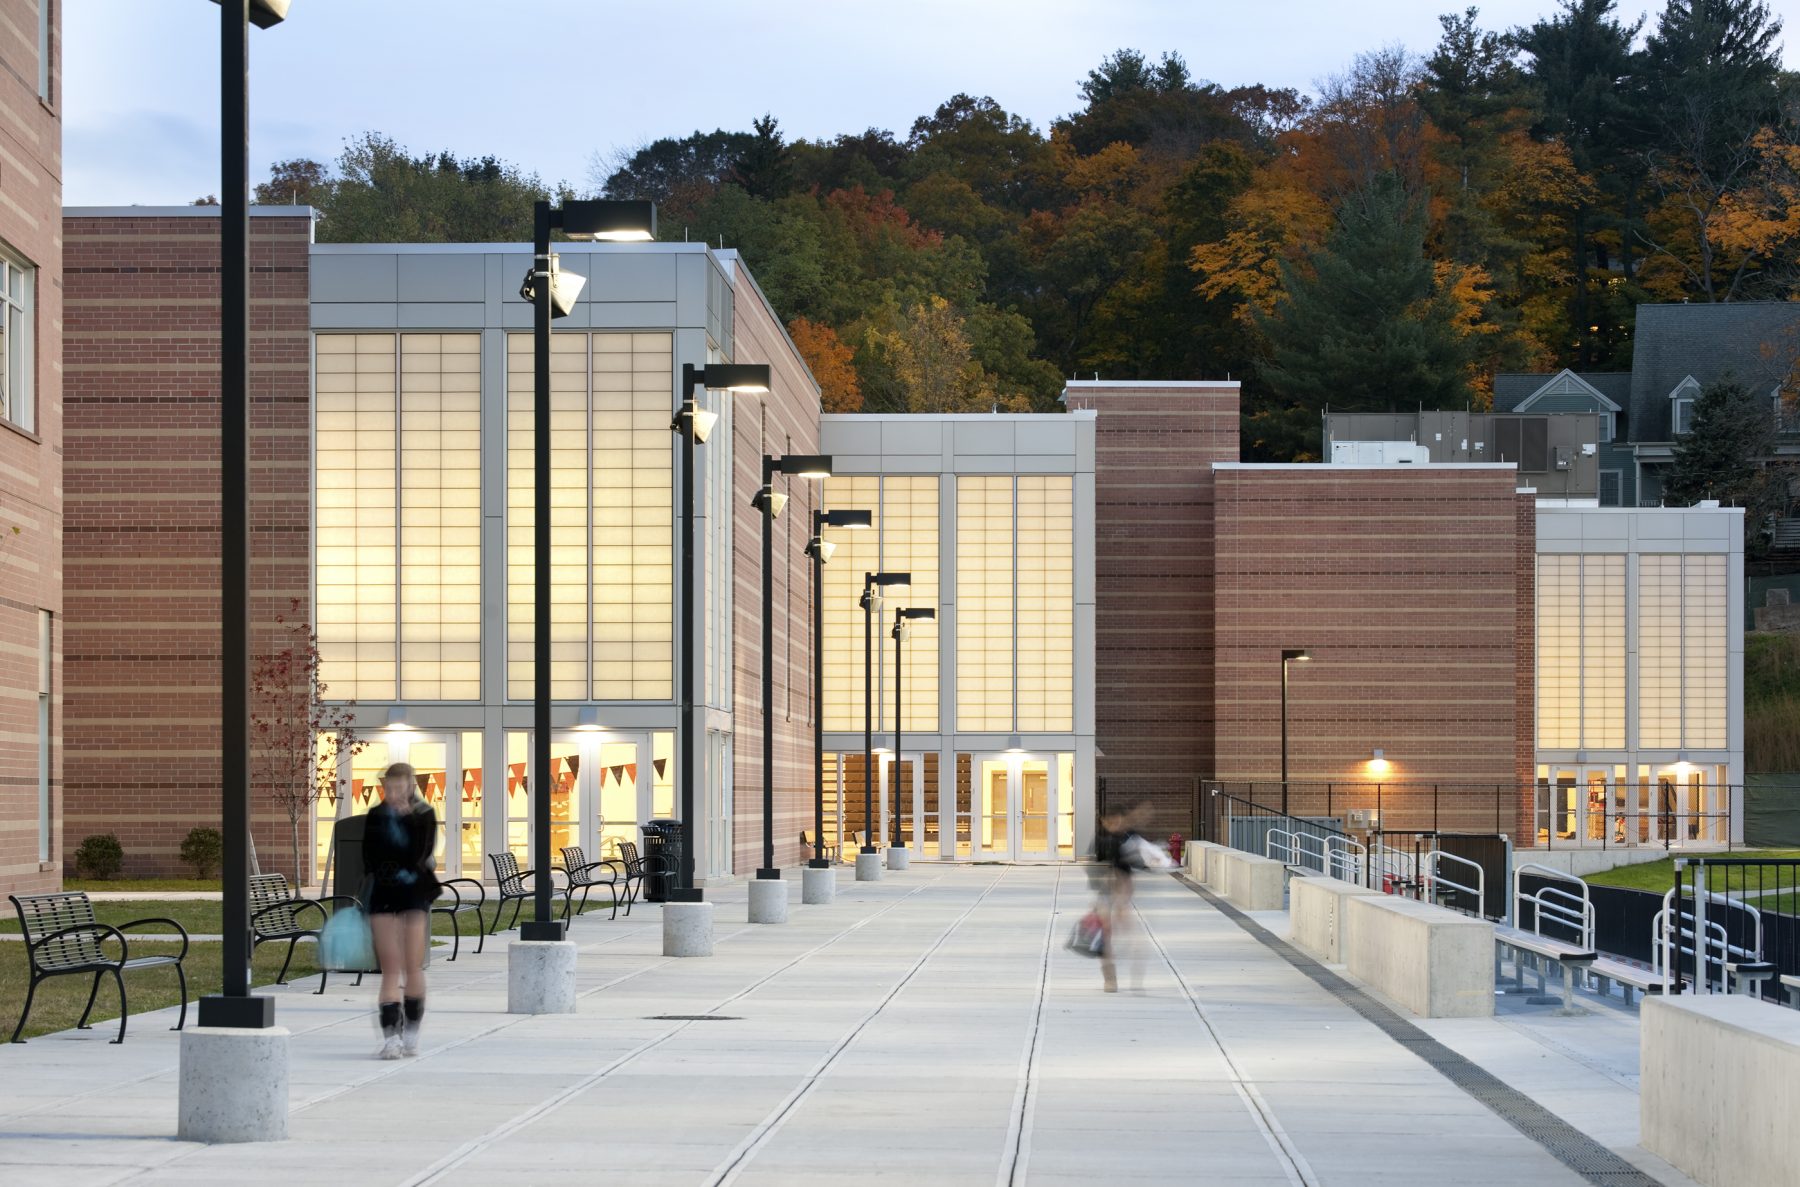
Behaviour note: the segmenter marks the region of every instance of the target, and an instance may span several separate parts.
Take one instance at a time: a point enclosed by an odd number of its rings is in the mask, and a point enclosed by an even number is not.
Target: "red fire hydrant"
[[[1182,855],[1185,842],[1183,836],[1177,832],[1170,836],[1168,843],[1168,851],[1172,860],[1178,865],[1182,863]]]

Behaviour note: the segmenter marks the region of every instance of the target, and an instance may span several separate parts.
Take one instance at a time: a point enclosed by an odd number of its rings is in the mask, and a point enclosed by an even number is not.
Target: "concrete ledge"
[[[1492,967],[1494,939],[1492,924],[1437,906],[1387,895],[1345,897],[1342,901],[1345,922],[1339,946],[1351,974],[1398,1001],[1418,1016],[1436,1018],[1489,1017],[1494,1013],[1495,990]]]
[[[1215,843],[1203,841],[1189,841],[1184,850],[1184,863],[1188,876],[1195,882],[1206,883],[1207,867],[1210,853],[1223,848]]]
[[[1222,847],[1206,857],[1208,885],[1222,892],[1226,898],[1241,909],[1251,911],[1278,911],[1284,909],[1286,869],[1281,862],[1239,851]]]
[[[1683,995],[1670,997],[1647,996],[1642,1004],[1640,1068],[1640,1142],[1645,1148],[1709,1187],[1792,1182],[1800,1157],[1800,1012],[1739,995]]]
[[[1343,936],[1347,923],[1344,900],[1350,897],[1378,896],[1382,891],[1333,878],[1321,877],[1296,877],[1289,883],[1290,939],[1295,945],[1326,963],[1343,964]]]

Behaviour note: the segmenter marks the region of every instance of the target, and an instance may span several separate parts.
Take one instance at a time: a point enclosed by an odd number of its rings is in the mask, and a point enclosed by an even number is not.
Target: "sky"
[[[1437,13],[1461,9],[1469,0],[757,0],[682,0],[669,6],[600,0],[294,0],[286,23],[251,35],[251,173],[260,182],[273,161],[304,157],[331,164],[347,140],[376,130],[418,154],[446,149],[461,157],[494,155],[544,179],[591,191],[595,167],[658,138],[720,127],[747,130],[753,118],[771,112],[789,139],[819,139],[881,126],[903,137],[913,121],[959,91],[989,96],[1041,128],[1078,106],[1077,84],[1108,54],[1120,48],[1181,53],[1194,75],[1228,87],[1253,83],[1311,91],[1319,80],[1345,71],[1356,53],[1396,42],[1423,54],[1438,40]],[[182,204],[219,191],[219,9],[203,0],[70,0],[63,8],[64,200],[70,206]],[[1480,7],[1483,28],[1506,29],[1549,13],[1556,0],[1491,0]],[[1784,22],[1787,66],[1800,69],[1800,0],[1770,0]],[[1629,20],[1653,7],[1651,0],[1619,0],[1618,11]]]

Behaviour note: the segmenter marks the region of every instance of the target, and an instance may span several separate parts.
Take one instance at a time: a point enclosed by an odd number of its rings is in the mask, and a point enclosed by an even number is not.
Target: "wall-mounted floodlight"
[[[1373,748],[1368,766],[1372,774],[1381,775],[1387,773],[1390,767],[1383,748]]]
[[[551,253],[549,263],[551,317],[555,318],[566,317],[571,313],[586,283],[586,278],[576,273],[563,271],[560,266],[560,257]],[[535,267],[528,271],[519,291],[520,297],[526,301],[536,303],[539,274]]]
[[[405,709],[395,706],[388,709],[385,729],[397,731],[404,731],[411,727],[407,724]]]
[[[591,732],[600,731],[599,712],[597,706],[584,706],[579,709],[576,730]]]

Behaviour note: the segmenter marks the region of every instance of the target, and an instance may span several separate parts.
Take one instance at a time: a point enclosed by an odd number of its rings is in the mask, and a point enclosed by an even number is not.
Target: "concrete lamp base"
[[[822,905],[831,903],[835,897],[836,871],[829,867],[808,867],[803,871],[802,882],[802,903],[806,905]]]
[[[759,877],[748,883],[748,922],[755,924],[782,924],[788,922],[789,908],[789,885],[780,878],[770,879]]]
[[[206,1143],[281,1142],[288,1138],[289,1096],[288,1029],[279,1027],[256,1029],[196,1027],[183,1031],[180,1037],[178,1139]]]
[[[575,1013],[577,1008],[576,980],[577,948],[573,941],[532,941],[516,940],[508,945],[508,1013],[529,1015]]]
[[[710,957],[713,953],[713,903],[702,902],[666,902],[663,907],[663,955],[669,957]]]
[[[910,851],[902,847],[891,847],[886,850],[886,868],[891,871],[901,871],[908,870],[910,865]]]
[[[882,855],[877,852],[860,852],[856,855],[855,880],[860,882],[881,880],[882,875]]]

